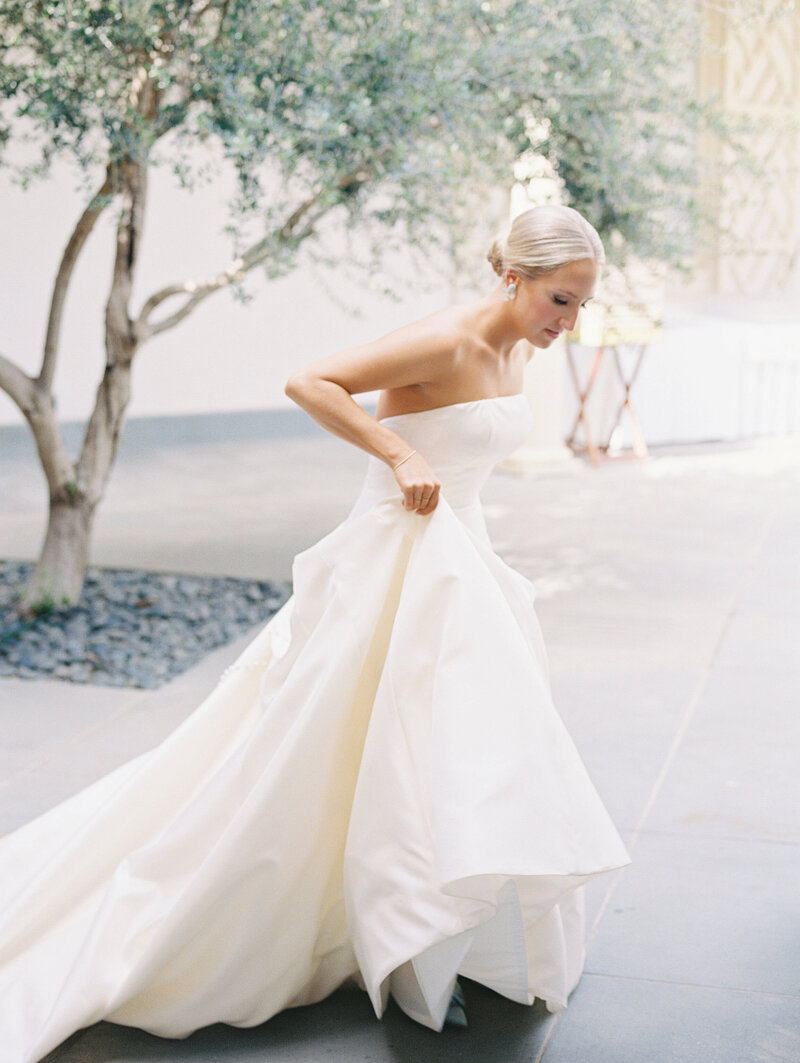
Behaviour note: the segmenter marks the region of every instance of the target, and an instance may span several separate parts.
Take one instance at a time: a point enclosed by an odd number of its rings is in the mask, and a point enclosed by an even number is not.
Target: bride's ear
[[[502,280],[504,289],[503,296],[506,302],[512,302],[516,296],[518,285],[518,276],[515,271],[507,269],[504,272]]]

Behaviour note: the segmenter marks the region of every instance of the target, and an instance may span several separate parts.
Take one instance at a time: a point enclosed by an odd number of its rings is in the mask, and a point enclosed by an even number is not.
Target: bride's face
[[[510,307],[523,336],[535,347],[548,348],[562,332],[573,331],[580,308],[593,296],[598,275],[598,265],[593,259],[580,259],[561,266],[555,270],[534,279],[515,274],[511,277],[517,285],[516,295]]]

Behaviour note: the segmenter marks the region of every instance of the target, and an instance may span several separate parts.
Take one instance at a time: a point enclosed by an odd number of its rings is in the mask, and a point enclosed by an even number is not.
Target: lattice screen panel
[[[792,107],[797,101],[798,66],[797,59],[798,37],[798,21],[787,15],[765,24],[751,23],[736,27],[728,27],[727,103],[733,108],[779,110]]]
[[[707,62],[711,75],[705,79],[707,86],[719,92],[729,113],[753,120],[757,129],[749,136],[749,146],[762,166],[757,177],[742,173],[722,180],[717,207],[722,230],[712,275],[712,286],[723,294],[776,295],[791,285],[800,247],[800,136],[796,124],[800,117],[800,10],[767,23],[751,21],[739,26],[718,18],[714,30],[715,44],[720,51]],[[709,144],[706,151],[714,152],[716,146]]]

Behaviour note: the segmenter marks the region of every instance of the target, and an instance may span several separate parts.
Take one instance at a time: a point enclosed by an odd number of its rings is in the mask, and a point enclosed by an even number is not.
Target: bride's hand
[[[422,455],[415,453],[393,470],[395,477],[402,491],[404,508],[422,515],[432,513],[438,503],[441,484]]]

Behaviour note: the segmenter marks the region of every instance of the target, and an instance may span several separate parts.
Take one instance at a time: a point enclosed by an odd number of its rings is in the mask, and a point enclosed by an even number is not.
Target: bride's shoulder
[[[470,330],[469,326],[468,307],[459,305],[451,305],[436,310],[404,326],[400,331],[412,331],[458,342]]]
[[[464,308],[457,306],[452,306],[437,310],[423,317],[402,326],[389,333],[375,343],[376,351],[382,349],[406,349],[410,351],[425,351],[428,356],[434,358],[440,357],[448,359],[460,354],[473,343],[474,339]]]

